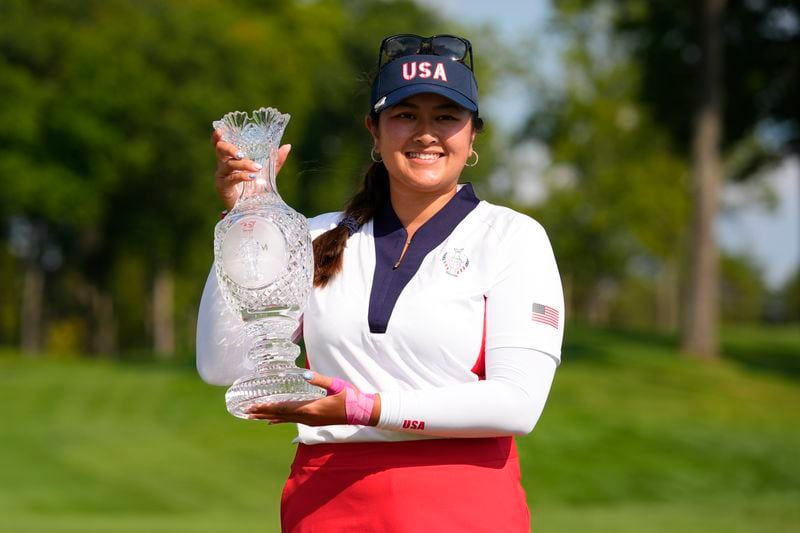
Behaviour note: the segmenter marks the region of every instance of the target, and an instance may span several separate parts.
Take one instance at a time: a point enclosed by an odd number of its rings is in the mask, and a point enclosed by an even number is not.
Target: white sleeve
[[[201,298],[198,315],[196,338],[196,364],[199,375],[205,382],[215,385],[230,385],[236,379],[249,372],[254,366],[247,356],[248,344],[244,335],[244,322],[227,306],[222,297],[214,268],[212,267]]]
[[[477,437],[523,435],[530,433],[541,415],[552,383],[557,365],[553,357],[540,351],[524,348],[513,348],[504,347],[487,350],[485,358],[486,364],[486,380],[426,390],[380,392],[381,412],[378,428],[411,432],[432,436],[453,437]]]
[[[531,218],[519,216],[512,227],[503,228],[502,248],[498,252],[493,262],[496,266],[492,284],[486,294],[486,349],[505,347],[523,347],[541,351],[548,354],[560,362],[565,317],[563,292],[559,272],[550,242],[543,227]]]

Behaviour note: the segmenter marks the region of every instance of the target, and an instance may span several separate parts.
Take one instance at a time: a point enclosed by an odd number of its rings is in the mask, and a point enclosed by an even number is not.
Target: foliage
[[[549,145],[552,161],[543,178],[551,183],[546,202],[532,211],[548,230],[564,277],[570,285],[575,314],[586,318],[604,287],[618,284],[637,268],[655,276],[665,267],[677,261],[687,216],[687,169],[680,157],[671,150],[668,138],[637,99],[640,77],[636,67],[609,42],[603,41],[596,22],[586,16],[558,19],[560,31],[568,43],[563,57],[568,74],[564,81],[547,84],[543,87],[544,103],[529,120],[525,135],[542,140]],[[568,178],[552,179],[559,174]]]
[[[781,309],[781,313],[787,321],[800,322],[800,266],[790,278],[789,278],[780,292],[778,297],[780,302]]]
[[[752,323],[759,321],[763,317],[767,294],[760,270],[749,257],[743,256],[724,255],[721,260],[721,275],[720,284],[721,314],[723,321]]]
[[[695,8],[664,1],[616,0],[562,0],[555,3],[554,32],[563,49],[564,76],[557,79],[540,72],[539,91],[542,98],[522,135],[548,144],[552,161],[541,178],[548,188],[547,202],[530,210],[549,231],[573,303],[572,315],[587,319],[644,325],[643,321],[669,329],[675,328],[674,312],[658,313],[653,310],[678,307],[670,301],[687,278],[685,252],[689,235],[696,230],[689,227],[690,188],[688,156],[698,56],[697,39],[699,31]],[[799,146],[800,116],[797,103],[800,44],[800,11],[795,1],[770,0],[761,2],[729,2],[724,21],[725,75],[724,138],[726,179],[735,180],[753,177],[755,169]],[[762,307],[755,302],[763,288],[744,289],[743,270],[735,292],[726,278],[726,319],[749,308],[758,316]],[[750,303],[756,306],[727,305],[736,291]],[[633,287],[637,296],[625,292]]]
[[[121,349],[136,350],[148,347],[154,327],[153,302],[154,278],[165,272],[175,280],[175,317],[181,346],[191,346],[197,302],[211,261],[211,239],[218,206],[212,180],[214,157],[209,142],[212,121],[230,110],[273,106],[293,115],[283,140],[295,147],[278,181],[282,197],[307,216],[339,209],[346,198],[352,194],[368,161],[369,141],[363,122],[378,43],[389,31],[431,33],[440,25],[438,17],[407,0],[374,2],[365,0],[302,2],[115,0],[69,2],[61,0],[11,0],[0,4],[0,96],[10,104],[0,108],[0,174],[5,178],[0,203],[9,240],[24,227],[41,228],[40,244],[15,254],[24,261],[0,263],[5,276],[1,316],[13,314],[24,295],[10,289],[29,267],[44,263],[48,250],[62,259],[46,273],[47,321],[52,349],[80,351],[90,350],[92,334],[111,328]],[[0,322],[0,342],[15,342],[19,324],[5,317]]]
[[[751,138],[756,127],[767,126],[769,140],[762,150],[798,149],[800,145],[800,103],[795,96],[800,92],[800,7],[795,0],[765,0],[761,1],[727,2],[723,22],[725,68],[723,74],[725,91],[723,145],[727,149]],[[613,28],[642,69],[641,99],[652,111],[657,121],[665,127],[677,147],[687,152],[692,124],[692,113],[676,111],[692,109],[696,97],[694,84],[681,81],[695,79],[699,56],[697,37],[700,33],[699,18],[695,16],[699,5],[678,6],[667,0],[561,0],[556,3],[568,12],[577,12],[601,5],[608,6],[613,15]],[[743,170],[739,177],[747,177],[755,170],[752,166]],[[762,161],[752,160],[754,166]]]

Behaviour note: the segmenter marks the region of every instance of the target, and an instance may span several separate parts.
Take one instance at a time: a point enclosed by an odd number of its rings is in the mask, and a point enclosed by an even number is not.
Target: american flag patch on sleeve
[[[531,317],[532,321],[545,324],[557,329],[559,324],[559,313],[557,309],[549,306],[537,303],[533,303],[532,308],[532,315]]]

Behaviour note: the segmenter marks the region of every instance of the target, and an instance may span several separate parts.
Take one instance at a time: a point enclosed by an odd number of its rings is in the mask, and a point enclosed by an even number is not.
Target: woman
[[[327,389],[329,395],[317,401],[257,405],[250,417],[271,423],[298,422],[298,451],[281,501],[283,531],[529,531],[529,517],[512,436],[530,433],[543,409],[560,356],[563,327],[563,295],[549,239],[539,224],[525,215],[477,199],[470,184],[458,184],[463,169],[478,162],[472,143],[482,127],[470,43],[460,37],[399,35],[383,40],[366,125],[373,139],[372,164],[362,185],[343,213],[328,213],[309,220],[314,241],[315,287],[305,311],[303,328],[311,383]],[[211,383],[231,382],[245,350],[219,342],[239,326],[235,319],[225,318],[212,269],[201,306],[198,334],[198,370]],[[228,208],[235,202],[236,185],[258,169],[215,133],[213,139],[218,157],[217,190]],[[289,147],[280,149],[279,164],[286,160]]]

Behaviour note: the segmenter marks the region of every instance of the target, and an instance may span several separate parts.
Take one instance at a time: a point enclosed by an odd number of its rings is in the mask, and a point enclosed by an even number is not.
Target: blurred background
[[[454,33],[471,39],[487,128],[477,142],[480,164],[464,173],[482,198],[527,212],[545,226],[553,244],[565,287],[568,321],[563,357],[548,407],[533,434],[518,441],[534,527],[543,532],[786,532],[800,529],[800,166],[800,6],[797,0],[706,0],[690,3],[635,0],[417,0],[228,0],[1,0],[0,13],[0,531],[276,531],[280,492],[293,454],[293,428],[236,421],[224,410],[223,389],[203,384],[193,369],[197,304],[213,258],[212,235],[221,207],[213,188],[214,158],[210,123],[228,111],[273,106],[293,115],[283,139],[294,147],[277,183],[284,200],[307,216],[338,209],[358,185],[369,160],[370,137],[362,125],[381,38],[394,33]]]

